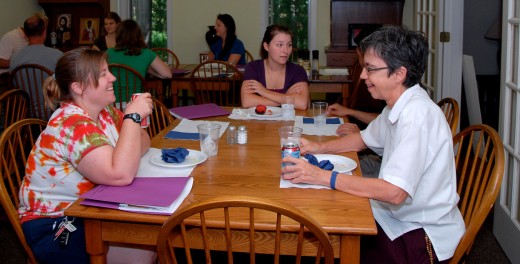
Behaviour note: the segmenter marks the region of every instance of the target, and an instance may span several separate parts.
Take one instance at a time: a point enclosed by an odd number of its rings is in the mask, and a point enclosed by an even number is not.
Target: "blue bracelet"
[[[330,185],[331,189],[336,190],[335,186],[336,180],[338,173],[337,171],[333,171],[330,179]]]

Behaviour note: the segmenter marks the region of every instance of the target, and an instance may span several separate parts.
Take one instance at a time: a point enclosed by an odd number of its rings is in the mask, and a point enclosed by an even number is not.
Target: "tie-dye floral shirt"
[[[89,117],[88,113],[73,103],[62,103],[61,107],[54,112],[46,128],[39,137],[29,156],[26,167],[26,174],[20,192],[20,204],[19,211],[21,222],[43,217],[57,217],[62,216],[65,209],[81,195],[92,188],[95,184],[86,179],[77,171],[77,167],[82,158],[91,151],[101,146],[108,145],[115,146],[118,139],[123,119],[123,113],[112,106],[108,106],[100,112],[97,124]]]

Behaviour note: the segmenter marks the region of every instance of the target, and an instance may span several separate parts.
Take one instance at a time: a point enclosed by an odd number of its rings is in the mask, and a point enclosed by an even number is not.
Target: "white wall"
[[[23,26],[24,20],[36,12],[43,10],[38,4],[37,0],[0,0],[0,15],[1,19],[0,28],[0,36],[9,31],[19,26]]]
[[[173,0],[173,6],[173,29],[173,48],[182,63],[199,63],[199,52],[208,50],[205,40],[205,33],[208,29],[207,26],[214,25],[216,17],[219,13],[227,13],[234,17],[237,27],[237,36],[244,44],[246,48],[258,59],[261,40],[265,29],[261,21],[265,20],[262,5],[265,1],[223,0],[199,0],[195,1]],[[0,5],[0,16],[3,20],[0,24],[0,35],[4,34],[17,26],[22,26],[25,18],[38,11],[42,10],[38,4],[37,0],[1,0]],[[320,53],[320,65],[326,65],[325,49],[330,43],[330,0],[316,0],[317,12],[316,29],[317,27],[316,44]],[[403,20],[404,25],[412,26],[413,17],[411,8],[413,1],[405,1]],[[123,0],[111,0],[110,9],[117,10],[118,2]]]

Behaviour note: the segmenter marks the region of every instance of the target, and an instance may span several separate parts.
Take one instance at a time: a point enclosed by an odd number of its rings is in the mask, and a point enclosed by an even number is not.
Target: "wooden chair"
[[[242,74],[235,66],[224,61],[210,60],[202,63],[195,67],[191,74],[191,89],[194,95],[196,104],[214,103],[221,106],[241,106],[240,92],[242,81]]]
[[[448,97],[441,100],[437,103],[441,109],[444,113],[449,124],[451,129],[452,135],[455,135],[456,133],[459,120],[459,107],[458,103],[455,99],[451,98]]]
[[[178,68],[180,63],[178,58],[175,53],[171,50],[167,48],[156,47],[150,49],[155,52],[159,58],[165,62],[168,65],[173,68]]]
[[[109,64],[109,69],[112,74],[116,77],[116,82],[114,82],[114,92],[116,97],[116,101],[113,105],[118,108],[123,112],[126,107],[126,103],[130,101],[132,94],[146,92],[145,81],[144,77],[141,74],[131,67],[123,64]]]
[[[11,74],[11,82],[14,86],[16,88],[22,89],[28,93],[31,101],[30,108],[30,117],[37,118],[48,121],[53,111],[45,105],[43,94],[43,81],[49,76],[53,74],[53,71],[37,64],[26,64],[16,67]]]
[[[255,60],[253,55],[247,50],[245,50],[246,60],[246,64]]]
[[[475,237],[493,206],[499,192],[504,172],[504,147],[498,134],[494,129],[487,125],[480,124],[471,126],[463,130],[456,135],[453,140],[455,155],[455,161],[457,172],[457,191],[460,197],[458,206],[463,216],[466,227],[466,232],[461,239],[451,260],[450,263],[458,263],[463,262],[470,250],[474,241]]]
[[[156,98],[152,98],[153,100],[153,110],[150,116],[150,123],[147,129],[147,131],[151,139],[154,137],[173,122],[175,119],[170,113],[168,108]]]
[[[7,91],[0,95],[0,131],[2,131],[8,127],[12,124],[18,121],[26,118],[29,113],[29,109],[30,99],[28,94],[26,91],[19,89],[12,89]]]
[[[46,126],[47,122],[40,119],[24,119],[13,124],[6,129],[0,137],[0,180],[0,201],[6,214],[14,229],[20,241],[28,256],[28,263],[37,263],[30,247],[27,245],[17,211],[20,203],[19,196],[19,191],[25,172],[25,165],[30,152],[35,143],[36,139]]]
[[[187,263],[192,263],[192,254],[191,249],[203,249],[203,253],[195,254],[195,258],[204,256],[207,263],[211,263],[210,254],[213,250],[227,251],[227,263],[233,263],[233,252],[249,252],[250,263],[255,263],[255,255],[268,252],[273,255],[274,260],[269,263],[279,263],[281,249],[290,250],[296,254],[296,263],[300,263],[303,248],[314,251],[317,264],[323,256],[325,263],[334,263],[334,254],[332,245],[325,230],[309,216],[300,210],[287,204],[258,197],[240,196],[218,196],[183,207],[173,214],[162,226],[157,242],[157,250],[160,264],[177,263],[182,252],[173,250],[173,248],[183,248],[187,259]],[[274,246],[271,241],[265,244],[265,230],[276,230]],[[213,235],[220,234],[221,239],[209,239],[208,232]],[[311,243],[302,241],[304,238],[313,239]],[[234,217],[240,218],[249,224],[234,219]],[[243,212],[242,217],[238,217],[237,211]],[[231,233],[232,229],[236,233]]]

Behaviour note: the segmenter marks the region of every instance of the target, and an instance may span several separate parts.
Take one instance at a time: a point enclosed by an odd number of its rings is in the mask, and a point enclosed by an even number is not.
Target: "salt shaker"
[[[238,127],[237,136],[237,143],[240,144],[246,144],[247,142],[247,129],[245,125],[241,125]]]
[[[227,144],[237,144],[237,130],[235,125],[229,125],[227,132]]]

